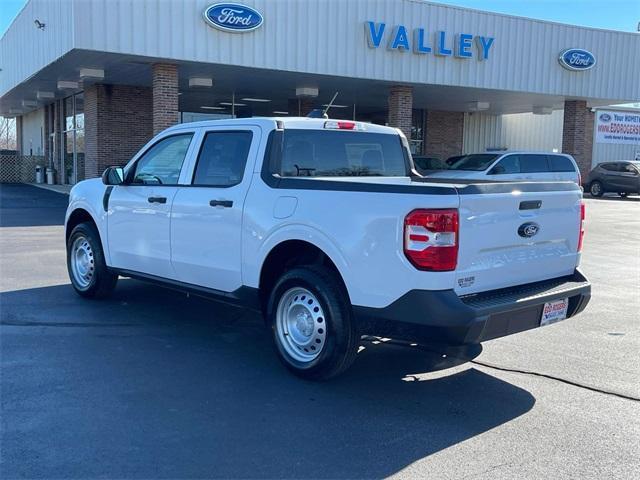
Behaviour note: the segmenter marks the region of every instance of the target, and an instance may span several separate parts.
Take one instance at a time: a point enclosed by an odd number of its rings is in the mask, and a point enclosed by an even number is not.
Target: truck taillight
[[[577,251],[579,252],[582,250],[584,234],[585,233],[584,229],[585,219],[586,218],[585,203],[583,202],[581,203],[580,214],[580,227]]]
[[[432,271],[450,271],[456,269],[458,254],[458,235],[459,217],[457,209],[420,209],[410,212],[406,217],[404,223],[404,252],[408,260],[418,269]]]

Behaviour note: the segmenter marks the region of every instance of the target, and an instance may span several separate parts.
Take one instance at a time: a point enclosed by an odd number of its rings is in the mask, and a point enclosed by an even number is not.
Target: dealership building
[[[242,4],[209,0],[29,0],[0,40],[0,115],[16,117],[18,156],[21,162],[36,161],[55,169],[58,183],[72,183],[99,175],[108,165],[123,164],[155,134],[176,123],[212,118],[306,115],[312,108],[322,108],[338,92],[329,116],[395,126],[405,131],[414,153],[442,158],[477,151],[516,149],[565,152],[575,156],[584,176],[596,162],[640,158],[640,111],[606,106],[640,101],[640,33],[594,29],[411,0],[243,0]]]

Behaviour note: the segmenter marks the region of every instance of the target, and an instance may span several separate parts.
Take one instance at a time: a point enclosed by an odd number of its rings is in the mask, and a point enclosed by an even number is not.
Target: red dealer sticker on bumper
[[[542,326],[557,322],[565,319],[567,315],[568,305],[568,298],[557,300],[545,303],[543,308],[540,326]]]

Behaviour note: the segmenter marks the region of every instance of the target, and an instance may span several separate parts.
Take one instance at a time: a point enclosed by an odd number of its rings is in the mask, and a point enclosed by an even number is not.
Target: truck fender
[[[256,252],[253,261],[248,261],[246,266],[249,267],[244,270],[247,274],[244,283],[249,286],[259,287],[261,270],[267,257],[272,250],[280,244],[287,241],[296,240],[303,241],[312,244],[328,256],[336,267],[341,276],[351,298],[350,286],[353,285],[348,274],[349,270],[349,265],[345,257],[335,243],[325,234],[312,226],[299,224],[289,224],[283,226],[272,232],[265,238]]]

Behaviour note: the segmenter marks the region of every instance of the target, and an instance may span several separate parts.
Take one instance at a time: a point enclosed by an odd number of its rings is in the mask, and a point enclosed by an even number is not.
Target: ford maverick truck
[[[278,356],[293,373],[309,379],[327,379],[345,371],[354,360],[363,335],[382,336],[416,343],[469,345],[554,323],[582,312],[590,299],[590,285],[579,270],[585,217],[581,188],[573,182],[505,182],[421,177],[414,169],[407,141],[398,129],[353,121],[306,118],[247,118],[188,123],[169,128],[152,139],[125,167],[109,167],[100,179],[83,180],[72,189],[66,219],[67,264],[73,288],[83,297],[94,298],[109,296],[120,276],[140,279],[260,310],[272,334]]]

